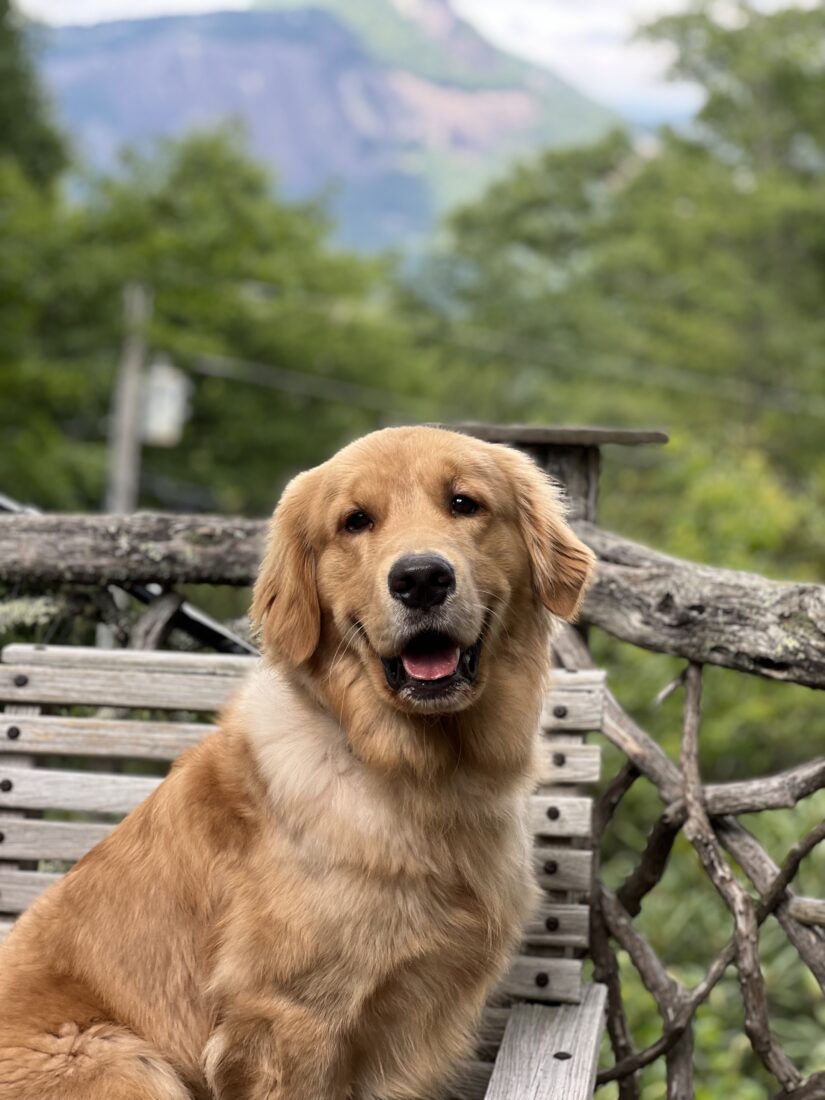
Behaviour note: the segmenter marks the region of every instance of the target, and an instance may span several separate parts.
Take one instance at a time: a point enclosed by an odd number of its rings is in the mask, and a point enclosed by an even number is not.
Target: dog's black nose
[[[455,588],[455,573],[449,562],[439,555],[432,553],[409,555],[398,560],[389,571],[388,584],[392,597],[400,601],[410,608],[424,610],[440,605]]]

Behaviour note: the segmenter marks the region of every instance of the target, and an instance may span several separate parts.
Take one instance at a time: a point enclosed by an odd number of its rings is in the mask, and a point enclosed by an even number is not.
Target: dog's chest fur
[[[455,959],[482,984],[495,974],[512,946],[532,896],[519,791],[493,798],[489,789],[464,789],[456,782],[446,794],[404,798],[403,791],[368,771],[348,750],[338,724],[270,671],[263,668],[248,684],[234,711],[252,746],[272,810],[273,828],[266,856],[279,887],[269,898],[265,880],[260,884],[261,902],[271,911],[274,934],[295,939],[292,973],[274,977],[299,998],[335,1003],[350,1022],[397,979],[408,982],[410,973],[448,974]],[[280,906],[289,897],[289,914]]]

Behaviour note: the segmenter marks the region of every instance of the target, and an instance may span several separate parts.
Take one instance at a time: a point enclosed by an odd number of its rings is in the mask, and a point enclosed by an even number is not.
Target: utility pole
[[[143,392],[143,379],[147,350],[146,334],[152,311],[151,296],[142,284],[130,283],[124,289],[123,307],[125,335],[120,363],[110,411],[108,475],[105,509],[108,513],[124,514],[134,511],[138,500],[141,455],[141,439]]]

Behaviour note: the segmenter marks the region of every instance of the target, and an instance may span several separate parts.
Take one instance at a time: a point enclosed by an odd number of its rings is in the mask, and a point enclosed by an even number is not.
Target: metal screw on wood
[[[554,1059],[563,1061],[568,1060],[572,1058],[572,1054],[564,1051],[560,1051],[553,1054]]]
[[[547,986],[549,982],[549,978],[546,972],[539,972],[535,977],[535,984],[539,987],[543,988]]]
[[[553,716],[559,719],[562,719],[566,717],[568,712],[568,708],[563,705],[558,705],[553,708]]]
[[[19,687],[23,687],[28,683],[29,679],[27,675],[19,674],[14,677],[14,682],[15,686]]]
[[[545,922],[545,926],[546,930],[550,932],[554,932],[558,931],[560,924],[559,918],[551,916],[547,918]]]
[[[551,820],[557,820],[560,816],[560,810],[556,806],[552,806],[547,809],[546,814],[547,818]]]
[[[10,726],[7,730],[7,737],[12,740],[15,740],[19,738],[21,732],[19,726]]]
[[[549,860],[544,863],[544,873],[548,875],[554,875],[558,870],[558,865],[557,861],[553,860]]]
[[[564,766],[566,763],[566,755],[560,752],[556,752],[553,756],[553,762],[555,766],[560,767]]]
[[[3,779],[0,783],[0,791],[4,792],[8,792],[12,790],[13,785],[11,780],[7,779]]]

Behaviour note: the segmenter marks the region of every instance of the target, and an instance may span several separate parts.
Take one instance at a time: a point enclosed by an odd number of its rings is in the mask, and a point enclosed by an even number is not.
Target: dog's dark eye
[[[451,509],[453,514],[467,516],[474,515],[479,511],[480,505],[471,497],[464,495],[454,495],[451,501]]]
[[[369,515],[362,511],[355,511],[348,516],[344,522],[344,526],[345,530],[351,533],[357,533],[373,528],[373,521]]]

